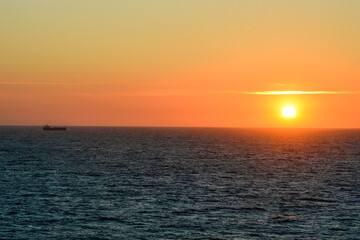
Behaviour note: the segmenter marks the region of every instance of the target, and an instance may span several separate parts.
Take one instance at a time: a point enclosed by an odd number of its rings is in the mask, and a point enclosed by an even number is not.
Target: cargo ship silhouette
[[[43,130],[66,130],[66,127],[59,127],[55,126],[53,127],[47,124],[47,126],[46,124],[43,128]]]

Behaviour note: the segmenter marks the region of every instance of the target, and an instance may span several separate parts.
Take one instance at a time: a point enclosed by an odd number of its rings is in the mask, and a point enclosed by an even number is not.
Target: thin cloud
[[[226,90],[178,90],[169,89],[165,90],[140,91],[124,93],[120,94],[123,95],[136,97],[145,96],[174,96],[197,95],[213,95],[226,94],[247,95],[325,95],[330,94],[334,95],[347,94],[357,94],[360,92],[342,91],[266,91],[250,92],[246,91]]]
[[[121,92],[88,92],[84,91],[78,92],[74,94],[86,96],[97,96],[101,95],[110,96],[137,97],[145,97],[168,96],[178,96],[201,95],[224,95],[228,94],[243,95],[334,95],[355,94],[359,94],[360,91],[249,91],[227,90],[203,90],[199,89],[195,90],[183,89],[156,89],[140,91],[128,91],[124,90]],[[55,82],[47,81],[49,82],[37,81],[0,81],[0,85],[83,85],[112,84],[115,82],[92,82],[88,83],[78,82]]]
[[[43,82],[27,81],[11,81],[13,82],[7,81],[0,81],[0,84],[3,85],[62,85],[67,84],[69,83],[61,82]]]
[[[99,85],[112,84],[116,82],[100,82],[102,81],[96,82],[65,82],[67,81],[62,82],[58,82],[46,81],[48,82],[42,81],[0,81],[0,85]]]
[[[260,91],[258,92],[247,92],[247,94],[254,95],[316,95],[341,94],[355,94],[359,92],[343,91]]]

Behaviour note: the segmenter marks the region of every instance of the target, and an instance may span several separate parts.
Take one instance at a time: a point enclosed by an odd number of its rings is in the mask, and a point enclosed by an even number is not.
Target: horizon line
[[[114,127],[123,128],[224,128],[245,129],[349,129],[360,130],[360,127],[292,127],[272,126],[274,127],[268,126],[234,126],[192,126],[162,125],[67,125],[62,124],[60,125],[62,126],[69,127],[102,127],[106,128],[107,127],[112,128],[110,127],[116,128]],[[21,125],[16,125],[0,124],[0,127],[41,127],[45,125],[41,124],[33,124],[25,125],[27,124]],[[55,126],[61,126],[57,125],[53,125]]]

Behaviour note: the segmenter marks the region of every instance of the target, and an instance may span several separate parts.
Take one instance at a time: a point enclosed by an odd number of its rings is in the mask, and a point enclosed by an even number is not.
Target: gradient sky
[[[266,127],[334,127],[359,128],[360,123],[360,1],[356,0],[291,0],[253,0],[245,1],[185,0],[181,1],[155,0],[102,1],[88,0],[1,0],[0,8],[0,125],[41,125],[46,123],[58,125],[145,126]],[[284,119],[281,115],[281,108],[287,105],[293,105],[299,114],[293,119]],[[313,94],[260,94],[268,91],[305,91]]]

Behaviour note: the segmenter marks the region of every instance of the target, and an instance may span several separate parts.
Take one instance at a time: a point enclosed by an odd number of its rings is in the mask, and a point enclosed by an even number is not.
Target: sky
[[[209,127],[261,127],[360,128],[360,0],[253,0],[249,1],[231,0],[185,0],[181,1],[155,0],[109,0],[105,1],[95,0],[1,0],[0,8],[0,125],[42,125],[46,124],[76,126],[176,126]],[[295,107],[298,114],[293,118],[287,119],[281,115],[282,108],[288,105]]]

